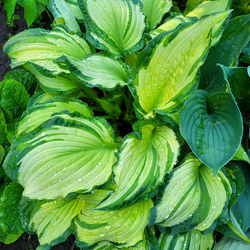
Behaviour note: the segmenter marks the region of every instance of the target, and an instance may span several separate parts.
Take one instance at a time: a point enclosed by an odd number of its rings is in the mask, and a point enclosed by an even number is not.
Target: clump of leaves
[[[75,234],[78,246],[84,249],[114,249],[131,247],[135,249],[211,249],[218,231],[225,236],[216,247],[223,250],[229,244],[237,244],[238,240],[248,242],[239,244],[249,247],[248,231],[250,224],[246,208],[249,203],[249,172],[245,164],[249,163],[249,158],[241,144],[244,124],[249,125],[249,97],[249,69],[239,66],[239,58],[249,42],[250,15],[231,17],[231,1],[190,1],[184,14],[168,14],[172,6],[172,1],[134,0],[79,0],[76,7],[83,12],[76,19],[76,13],[64,6],[64,1],[50,1],[50,8],[59,24],[53,30],[29,29],[11,38],[4,46],[4,52],[10,56],[12,67],[22,66],[38,79],[40,87],[32,97],[14,133],[14,139],[3,164],[5,173],[23,192],[16,198],[22,226],[26,232],[38,234],[40,244],[46,248],[64,241],[71,233]],[[82,31],[78,23],[83,17],[85,27]],[[246,52],[241,60],[249,60]]]

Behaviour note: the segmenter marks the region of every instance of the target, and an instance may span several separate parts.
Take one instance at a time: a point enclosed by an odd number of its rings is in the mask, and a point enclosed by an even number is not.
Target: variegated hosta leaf
[[[112,166],[116,160],[114,154],[117,150],[117,145],[114,140],[112,128],[104,119],[94,118],[89,118],[72,113],[71,115],[65,114],[57,115],[31,133],[21,135],[12,145],[10,152],[6,158],[3,166],[8,176],[19,182],[24,187],[24,191],[23,195],[32,199],[53,199],[59,197],[64,197],[73,192],[89,192],[96,186],[100,185],[106,182],[110,176],[112,171]]]
[[[40,87],[44,91],[52,94],[56,94],[71,95],[75,93],[80,89],[82,84],[68,71],[67,73],[59,73],[58,75],[54,75],[54,74],[35,64],[31,63],[24,65],[24,68],[28,71],[32,73],[38,79]]]
[[[78,21],[79,23],[83,23],[84,21],[84,16],[78,4],[78,1],[76,0],[65,0],[66,3],[72,12],[75,17]]]
[[[208,1],[206,0],[187,0],[186,5],[186,7],[185,12],[189,12],[199,5],[201,3],[205,1]]]
[[[108,90],[114,89],[118,85],[124,86],[128,84],[128,78],[129,78],[127,65],[120,61],[112,59],[103,55],[94,54],[89,56],[83,60],[75,60],[71,58],[64,58],[72,74],[85,84],[90,87],[97,87]]]
[[[76,33],[81,31],[79,26],[74,15],[71,10],[67,4],[65,0],[49,0],[48,8],[54,17],[55,19],[62,18],[64,19],[65,25],[69,30],[74,32]]]
[[[188,233],[175,235],[167,234],[161,234],[159,239],[160,249],[163,250],[208,250],[212,249],[213,243],[213,234],[211,233],[207,234],[203,234],[197,230],[194,230]]]
[[[139,5],[136,1],[126,0],[79,0],[80,7],[85,15],[85,23],[87,31],[87,39],[97,48],[106,50],[118,57],[130,54],[141,49],[143,45],[143,33],[145,28],[144,17]]]
[[[174,171],[174,173],[167,185],[160,203],[156,206],[154,211],[152,211],[151,222],[159,223],[165,227],[174,227],[172,232],[177,232],[181,231],[186,232],[195,229],[202,231],[208,229],[220,215],[224,207],[227,203],[232,191],[228,180],[220,170],[216,177],[215,177],[210,169],[193,156],[193,154],[189,154],[185,159],[182,165]]]
[[[75,220],[76,229],[76,233],[77,239],[79,243],[79,247],[88,247],[92,245],[101,241],[110,241],[115,243],[119,245],[119,248],[124,246],[125,247],[133,246],[137,243],[143,239],[144,230],[148,222],[149,212],[153,205],[152,200],[142,201],[137,203],[127,208],[115,211],[102,211],[94,210],[95,207],[109,194],[110,190],[95,190],[94,194],[88,195],[83,195],[82,198],[86,202],[86,206],[82,210],[78,217]]]
[[[83,102],[76,99],[70,99],[62,97],[52,97],[42,102],[37,103],[34,101],[35,103],[25,111],[19,124],[16,133],[17,138],[23,132],[27,133],[35,129],[43,123],[51,119],[52,115],[56,113],[59,113],[63,111],[74,112],[78,112],[83,115],[89,117],[93,117],[93,113],[89,107]],[[38,98],[41,99],[40,95]],[[47,94],[42,95],[46,96]]]
[[[197,72],[200,66],[202,65],[208,51],[210,44],[210,37],[209,35],[213,26],[217,23],[225,20],[229,13],[230,12],[221,12],[202,19],[185,28],[181,28],[169,33],[163,33],[160,38],[159,35],[149,43],[145,49],[144,53],[141,54],[142,64],[135,80],[135,86],[137,93],[140,106],[147,116],[152,116],[153,111],[162,112],[173,112],[173,109],[181,103],[197,85]],[[151,47],[155,47],[149,56],[149,52]]]
[[[106,241],[103,241],[97,244],[93,249],[94,250],[126,250],[151,250],[149,241],[146,240],[144,235],[144,237],[143,241],[141,241],[134,246],[129,248],[125,247],[120,248],[120,247],[115,245],[110,242]]]
[[[172,1],[170,0],[157,0],[159,1],[151,0],[141,0],[141,1],[143,5],[142,11],[146,16],[146,22],[148,25],[150,30],[155,28],[161,21],[164,15],[169,11],[172,6]]]
[[[230,0],[218,0],[214,1],[209,1],[201,2],[195,9],[191,11],[185,16],[181,14],[177,15],[178,16],[168,18],[168,20],[163,24],[156,29],[150,32],[151,37],[153,37],[153,38],[157,35],[165,31],[169,31],[174,29],[180,24],[186,22],[191,22],[193,17],[194,18],[199,18],[199,19],[203,16],[211,14],[216,12],[223,11],[224,11],[230,8]],[[217,42],[220,37],[222,29],[223,22],[219,22],[221,23],[216,24],[213,29],[212,32],[212,44],[218,43]]]
[[[73,78],[68,70],[60,68],[54,60],[64,55],[82,60],[87,54],[91,52],[89,47],[85,40],[78,36],[67,33],[63,28],[58,27],[51,31],[40,29],[32,29],[26,30],[12,37],[4,46],[4,52],[11,58],[11,62],[12,67],[23,65],[25,65],[25,68],[37,77],[43,89],[52,93],[62,93],[69,94],[79,89],[76,79]]]
[[[224,11],[229,9],[231,5],[232,0],[217,0],[215,1],[206,1],[202,2],[193,10],[186,15],[188,17],[195,17],[200,18],[203,16],[207,15],[221,11]],[[222,34],[223,28],[223,22],[220,22],[215,25],[212,30],[212,41],[211,45],[214,46],[220,39]]]
[[[249,250],[250,248],[250,243],[249,243],[242,241],[236,240],[231,238],[223,237],[215,246],[213,250]]]
[[[22,32],[16,35],[8,40],[4,47],[4,53],[8,54],[11,59],[11,63],[12,67],[20,66],[27,63],[32,62],[54,73],[59,73],[64,71],[55,63],[52,61],[62,56],[63,54],[74,57],[78,59],[83,59],[85,55],[91,52],[89,47],[85,40],[76,35],[69,34],[62,28],[57,27],[56,29],[52,30],[46,30],[38,28],[36,29],[29,29]]]
[[[179,24],[187,22],[192,22],[192,19],[189,18],[182,15],[183,14],[176,15],[178,16],[168,18],[167,21],[158,27],[157,28],[157,29],[151,31],[150,34],[152,38],[154,38],[158,35],[166,31],[170,31],[176,29]]]
[[[229,0],[214,0],[216,1],[210,0],[212,1],[206,1],[202,2],[195,8],[191,11],[186,14],[186,16],[191,17],[197,17],[199,18],[205,15],[211,14],[217,12],[224,11],[230,8],[231,4],[231,1]]]
[[[165,176],[173,167],[176,164],[179,151],[179,144],[173,131],[165,126],[157,126],[157,124],[147,123],[139,123],[136,132],[131,134],[126,137],[119,151],[119,159],[114,171],[115,175],[115,181],[117,188],[110,197],[98,206],[98,209],[116,209],[120,207],[127,206],[138,201],[154,196],[157,191],[158,186],[163,182]]]
[[[38,235],[39,243],[42,245],[53,245],[58,244],[66,239],[72,231],[70,229],[71,223],[73,218],[77,216],[85,205],[85,201],[80,198],[69,198],[64,200],[42,201],[34,201],[28,200],[28,202],[25,198],[21,201],[20,208],[23,222],[28,231],[34,232]],[[62,238],[61,240],[58,238]]]

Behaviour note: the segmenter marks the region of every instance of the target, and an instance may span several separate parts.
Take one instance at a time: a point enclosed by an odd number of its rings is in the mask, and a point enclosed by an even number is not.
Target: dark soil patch
[[[22,18],[23,14],[23,10],[17,10],[15,13],[21,17],[19,20],[15,21],[13,27],[8,26],[6,23],[6,13],[3,8],[3,6],[0,6],[0,81],[2,81],[5,75],[10,69],[10,61],[7,55],[4,54],[2,50],[4,45],[9,38],[9,37],[14,35],[22,31],[27,28],[26,21]]]

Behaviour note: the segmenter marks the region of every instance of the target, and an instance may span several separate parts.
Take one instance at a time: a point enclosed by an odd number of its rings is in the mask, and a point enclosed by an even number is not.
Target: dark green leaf
[[[226,164],[235,154],[240,144],[243,132],[242,116],[231,94],[224,92],[218,92],[210,95],[209,92],[203,90],[199,90],[186,101],[180,115],[180,129],[181,133],[191,148],[192,150],[201,161],[213,170],[214,174],[217,174],[218,170]]]
[[[6,187],[1,197],[0,202],[0,241],[4,242],[6,244],[12,243],[12,242],[16,241],[23,232],[23,230],[20,219],[18,210],[18,206],[21,199],[23,189],[22,188],[22,187],[14,182],[13,182],[6,186]]]
[[[250,125],[250,79],[247,70],[247,68],[243,67],[226,67],[222,65],[220,65],[224,74],[224,77],[229,86],[228,86],[236,100],[237,103],[240,109],[245,122],[249,127]]]
[[[6,9],[7,14],[7,18],[8,22],[10,22],[15,9],[16,4],[16,0],[5,0],[4,7],[5,11]]]
[[[220,68],[217,64],[219,63],[228,66],[238,66],[239,57],[242,51],[248,43],[250,39],[249,32],[250,34],[250,15],[244,15],[246,16],[241,16],[231,19],[222,36],[219,42],[215,47],[211,49],[204,64],[201,68],[201,75],[200,88],[206,89],[210,91],[215,89],[218,90],[225,90],[225,83],[224,79],[223,74]]]
[[[7,126],[5,121],[5,117],[3,112],[0,106],[0,144],[2,144],[6,141],[7,137]]]
[[[25,88],[24,88],[22,84],[15,80],[6,80],[1,90],[0,103],[0,104],[5,112],[11,112],[14,118],[16,117],[20,117],[20,116],[24,110],[25,110],[29,100],[29,95]]]
[[[33,22],[34,22],[37,16],[36,0],[23,0],[24,16],[25,19],[29,27]]]
[[[4,80],[8,80],[13,79],[21,83],[29,93],[30,94],[32,95],[34,93],[37,83],[37,79],[29,72],[23,69],[15,69],[10,71],[5,75],[5,76]]]

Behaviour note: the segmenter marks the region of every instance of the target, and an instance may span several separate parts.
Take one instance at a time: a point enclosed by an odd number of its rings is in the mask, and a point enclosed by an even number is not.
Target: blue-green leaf
[[[180,132],[187,142],[196,156],[216,174],[236,153],[240,145],[243,133],[243,123],[241,114],[233,98],[230,93],[220,92],[209,94],[209,92],[202,90],[196,90],[198,91],[186,101],[180,114]]]

